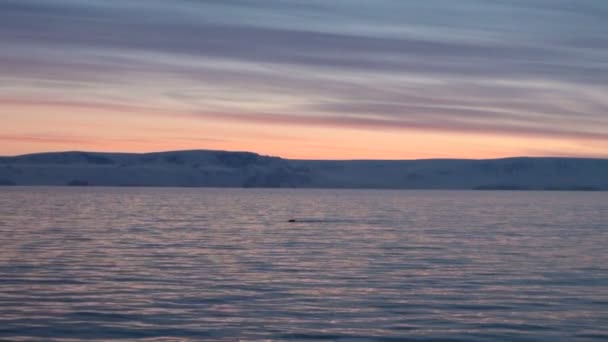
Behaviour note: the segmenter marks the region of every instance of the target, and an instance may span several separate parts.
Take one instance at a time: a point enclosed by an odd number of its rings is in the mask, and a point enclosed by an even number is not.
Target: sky
[[[513,156],[553,156],[608,157],[608,0],[292,0],[0,0],[0,155],[69,150],[143,152],[189,149],[207,149],[247,151],[298,159],[368,159],[489,158]]]

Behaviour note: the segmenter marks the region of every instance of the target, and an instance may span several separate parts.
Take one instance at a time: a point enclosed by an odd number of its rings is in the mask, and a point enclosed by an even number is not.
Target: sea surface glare
[[[385,191],[367,190],[308,190],[1,187],[0,193],[0,341],[109,340],[189,341],[282,340],[390,341],[447,339],[457,341],[587,341],[608,339],[608,192]]]

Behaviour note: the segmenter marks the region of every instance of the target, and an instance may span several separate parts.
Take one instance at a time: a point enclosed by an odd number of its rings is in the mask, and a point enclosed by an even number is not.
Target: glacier
[[[262,155],[250,152],[238,152],[203,150],[191,150],[148,153],[112,153],[75,151],[42,153],[5,157],[0,157],[0,185],[97,186],[143,186],[198,187],[319,188],[433,189],[520,190],[608,190],[608,159],[552,157],[522,157],[476,160],[464,159],[384,160],[296,160]]]

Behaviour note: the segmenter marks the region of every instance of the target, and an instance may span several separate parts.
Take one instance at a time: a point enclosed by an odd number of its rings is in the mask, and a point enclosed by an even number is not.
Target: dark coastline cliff
[[[259,155],[254,153],[199,150],[137,154],[128,153],[70,152],[43,153],[9,157],[0,157],[0,185],[146,186],[211,187],[280,187],[303,188],[370,188],[393,189],[468,189],[491,190],[608,190],[608,159],[562,158],[530,158],[524,157],[484,160],[439,159],[417,160],[357,160],[341,161],[319,160],[292,160]]]

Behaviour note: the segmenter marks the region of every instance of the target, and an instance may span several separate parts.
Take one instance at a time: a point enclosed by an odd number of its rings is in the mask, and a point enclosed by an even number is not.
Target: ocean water
[[[608,192],[530,192],[309,190],[13,187],[0,189],[0,340],[15,341],[79,340],[214,341],[312,341],[316,340],[355,341],[449,340],[458,341],[586,341],[608,339]]]

